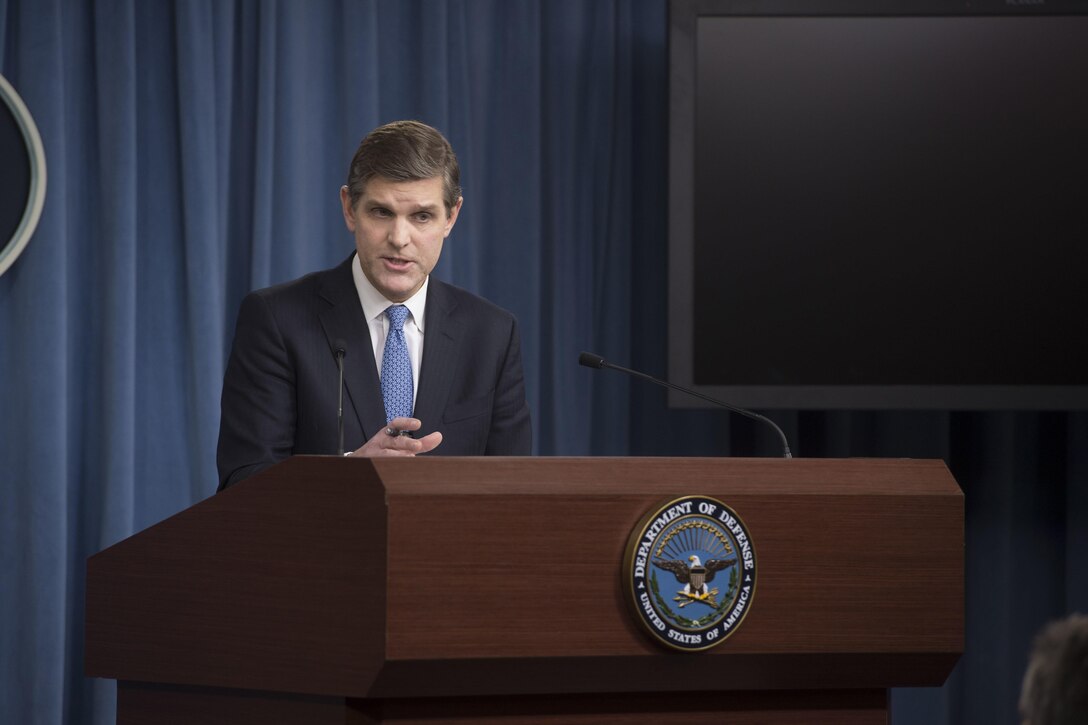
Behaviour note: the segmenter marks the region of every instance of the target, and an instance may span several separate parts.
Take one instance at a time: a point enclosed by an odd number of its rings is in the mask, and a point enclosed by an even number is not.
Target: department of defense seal
[[[719,644],[737,629],[751,607],[756,585],[756,555],[748,531],[736,513],[721,501],[703,496],[689,496],[669,502],[647,514],[632,533],[625,552],[623,575],[630,602],[637,618],[654,639],[667,646],[684,651],[701,651]]]

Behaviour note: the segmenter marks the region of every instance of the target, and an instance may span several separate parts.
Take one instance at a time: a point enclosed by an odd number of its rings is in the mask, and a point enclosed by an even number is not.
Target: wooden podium
[[[368,459],[300,456],[282,463],[89,558],[87,571],[86,674],[118,680],[118,723],[615,723],[886,724],[890,686],[941,686],[963,650],[963,495],[942,461],[905,460],[613,458],[460,458]],[[695,494],[719,498],[745,521],[760,569],[747,617],[726,641],[703,653],[674,652],[652,641],[633,616],[619,575],[628,538],[642,517],[664,501]]]

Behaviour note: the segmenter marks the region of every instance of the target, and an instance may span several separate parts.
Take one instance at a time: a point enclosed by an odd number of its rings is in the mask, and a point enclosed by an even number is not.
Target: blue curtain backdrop
[[[701,455],[776,453],[776,441],[750,424],[713,411],[669,411],[662,391],[575,364],[582,348],[660,375],[666,370],[666,1],[465,0],[444,2],[179,0],[0,0],[0,71],[19,91],[39,124],[48,159],[50,185],[41,224],[29,247],[0,283],[0,721],[14,723],[112,723],[115,687],[82,677],[84,570],[87,556],[212,494],[220,385],[237,306],[244,292],[335,264],[353,249],[338,212],[337,192],[353,149],[366,130],[395,118],[416,117],[445,130],[462,159],[466,206],[437,273],[514,311],[520,319],[538,454]],[[967,494],[967,652],[945,687],[894,692],[894,723],[1015,723],[1015,699],[1031,634],[1046,620],[1088,606],[1088,419],[1084,413],[936,413],[776,412],[798,456],[931,456],[946,460]]]

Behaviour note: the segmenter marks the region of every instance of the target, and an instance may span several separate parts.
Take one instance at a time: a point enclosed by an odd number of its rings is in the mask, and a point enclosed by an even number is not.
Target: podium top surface
[[[901,495],[906,491],[931,495],[963,495],[944,462],[936,459],[888,459],[866,458],[838,459],[792,458],[590,457],[457,457],[423,456],[412,458],[343,459],[333,456],[297,456],[277,466],[277,473],[288,476],[297,468],[361,466],[372,467],[387,487],[395,488],[398,493],[419,493],[440,491],[444,494],[563,495],[659,493],[666,488],[689,494],[701,486],[725,486],[732,494],[810,493],[824,495]]]

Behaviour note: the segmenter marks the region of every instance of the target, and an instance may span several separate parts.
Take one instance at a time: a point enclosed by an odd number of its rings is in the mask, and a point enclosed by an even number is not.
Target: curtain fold
[[[115,718],[114,684],[82,677],[84,572],[87,556],[213,494],[221,380],[239,302],[247,291],[337,264],[353,249],[337,200],[352,153],[367,130],[398,117],[417,118],[444,130],[460,157],[466,205],[435,274],[512,310],[519,320],[538,455],[779,455],[776,435],[721,411],[668,409],[663,390],[607,371],[592,372],[575,363],[580,350],[592,350],[617,363],[667,377],[667,5],[665,0],[452,0],[426,3],[385,0],[96,0],[0,0],[0,70],[23,96],[41,131],[50,170],[46,206],[35,238],[0,283],[0,718],[18,723],[107,723]],[[1047,620],[1088,604],[1088,415],[1082,412],[775,411],[798,457],[902,456],[945,459],[965,491],[967,510],[966,654],[945,687],[893,692],[895,723],[1016,723],[1015,700],[1030,637]]]

